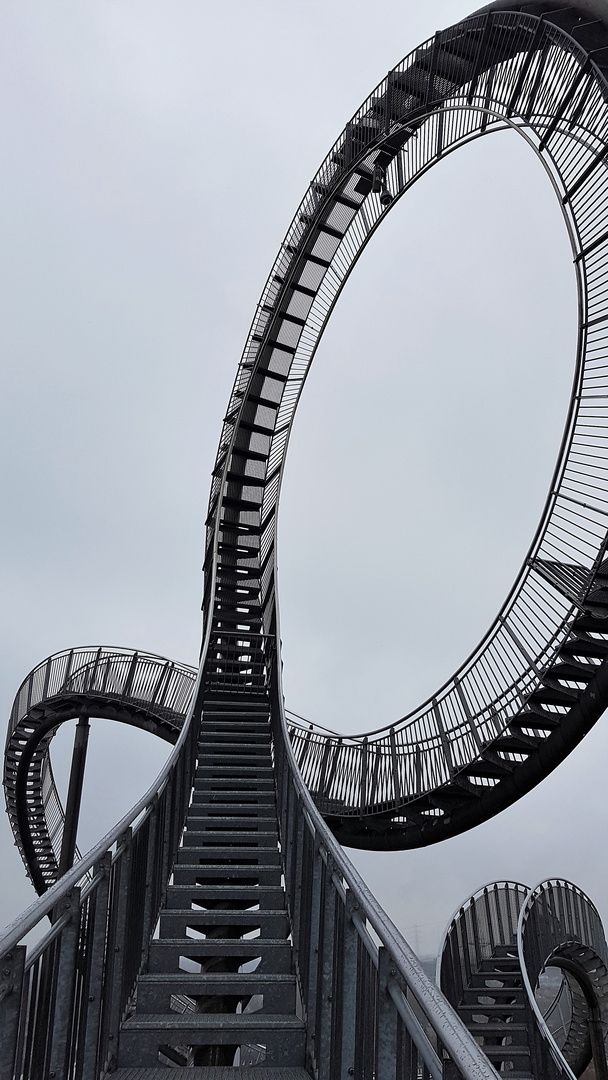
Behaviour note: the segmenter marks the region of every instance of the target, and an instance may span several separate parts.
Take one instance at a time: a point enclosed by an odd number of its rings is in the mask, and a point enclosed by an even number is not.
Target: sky
[[[357,0],[77,0],[6,0],[0,15],[2,360],[0,485],[2,501],[0,699],[5,718],[21,681],[47,654],[86,643],[133,646],[195,664],[200,644],[203,540],[210,473],[236,365],[266,276],[301,197],[330,145],[369,91],[409,50],[471,10],[456,0],[382,0],[372,7]],[[515,133],[481,139],[444,160],[396,204],[353,272],[319,348],[295,423],[284,480],[279,527],[279,580],[287,707],[344,733],[393,723],[439,687],[474,648],[497,612],[524,558],[548,489],[568,402],[576,339],[576,296],[571,254],[557,202],[541,166]],[[483,882],[504,877],[532,884],[549,875],[574,879],[608,916],[608,873],[605,867],[607,721],[603,719],[566,763],[514,807],[468,834],[422,851],[352,856],[390,915],[420,952],[432,953],[453,910]],[[168,747],[143,732],[93,721],[79,844],[84,851],[142,794],[164,761]],[[0,817],[0,923],[8,922],[33,898],[4,815]],[[53,764],[65,784],[72,732],[67,724],[54,741]]]

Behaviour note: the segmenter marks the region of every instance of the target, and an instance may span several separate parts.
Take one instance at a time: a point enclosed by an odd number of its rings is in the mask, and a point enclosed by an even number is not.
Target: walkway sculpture
[[[607,964],[605,941],[589,900],[568,884],[543,887],[542,895],[506,884],[484,894],[500,922],[504,895],[524,918],[539,918],[543,948],[530,959],[524,934],[508,924],[490,940],[462,946],[464,929],[479,926],[475,896],[449,929],[437,988],[345,856],[341,845],[392,850],[437,842],[484,821],[531,789],[574,748],[608,705],[608,368],[608,5],[602,0],[501,2],[426,40],[389,73],[348,123],[317,172],[288,230],[258,305],[227,409],[213,475],[207,523],[202,659],[197,672],[163,658],[111,648],[75,649],[47,659],[24,680],[11,714],[5,760],[7,807],[17,842],[40,898],[0,936],[0,1077],[159,1080],[171,1068],[189,1068],[194,1079],[226,1080],[225,1066],[239,1065],[252,1080],[268,1080],[267,1066],[289,1071],[291,1079],[496,1078],[493,1062],[512,1077],[574,1077],[590,1055],[581,1045],[590,1030],[597,1069],[602,1070],[604,986],[590,976],[585,963]],[[473,655],[430,701],[392,726],[355,738],[287,721],[283,702],[276,578],[276,516],[286,450],[297,403],[318,342],[352,266],[396,200],[439,159],[478,136],[507,129],[518,132],[543,163],[559,200],[572,248],[578,288],[579,334],[570,410],[550,491],[528,555],[503,608]],[[175,744],[164,769],[144,797],[86,856],[75,861],[75,830],[89,715],[142,726]],[[560,1045],[529,996],[542,969],[558,961],[573,978],[569,1027]],[[60,723],[76,717],[79,734],[65,817],[53,781],[48,747]],[[500,997],[516,961],[529,1004]],[[524,1005],[526,1054],[504,1053],[515,1037],[517,1006]],[[489,983],[497,994],[476,994],[487,1021],[467,1010],[468,995]],[[23,938],[49,915],[52,928],[27,950]],[[573,922],[558,905],[577,896],[581,912]],[[590,1009],[582,1022],[581,992]]]

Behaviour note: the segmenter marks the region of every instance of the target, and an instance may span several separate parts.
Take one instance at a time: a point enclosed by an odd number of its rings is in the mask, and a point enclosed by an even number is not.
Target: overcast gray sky
[[[0,324],[3,383],[0,426],[3,521],[1,567],[4,602],[0,678],[3,716],[26,673],[52,651],[89,642],[136,646],[194,664],[200,641],[201,560],[209,476],[232,379],[259,293],[301,195],[333,140],[369,91],[411,48],[472,10],[456,0],[381,0],[374,6],[355,0],[101,0],[7,1],[0,12],[0,101],[3,317]],[[503,600],[528,547],[547,490],[567,406],[577,335],[572,259],[557,202],[539,164],[518,136],[501,134],[477,142],[442,162],[395,207],[352,275],[316,356],[292,439],[282,498],[279,562],[287,705],[298,713],[346,732],[393,722],[439,686],[477,643]],[[547,874],[572,877],[608,915],[604,853],[607,725],[603,720],[566,764],[514,808],[471,833],[422,852],[354,856],[394,920],[423,952],[432,951],[453,908],[485,880],[506,876],[532,884]],[[98,721],[92,733],[81,844],[84,850],[142,793],[164,758],[167,747],[140,733]],[[0,923],[10,920],[33,895],[2,817]],[[53,755],[60,776],[72,733],[63,730]]]

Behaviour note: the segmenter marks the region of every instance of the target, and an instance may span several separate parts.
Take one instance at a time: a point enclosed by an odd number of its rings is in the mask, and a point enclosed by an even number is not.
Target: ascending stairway
[[[123,1023],[119,1040],[117,1080],[165,1075],[166,1066],[207,1066],[201,1075],[212,1076],[206,1069],[233,1065],[287,1067],[294,1080],[304,1080],[304,1024],[296,1013],[296,985],[280,858],[267,698],[258,695],[235,703],[234,694],[229,702],[209,702],[204,711],[193,797],[166,902],[160,917],[160,931],[150,947],[148,971],[138,979],[135,1011]]]
[[[478,968],[469,973],[468,983],[457,1011],[498,1072],[508,1072],[510,1080],[531,1080],[540,1074],[532,1071],[532,1057],[534,1048],[530,1044],[529,1034],[536,1029],[524,984],[515,941],[514,946],[495,944],[491,958],[482,960]]]
[[[438,964],[438,980],[448,999],[498,1072],[516,1080],[572,1080],[583,1075],[592,1060],[597,1078],[608,1079],[605,1043],[606,1022],[608,1018],[608,949],[600,916],[589,898],[575,885],[561,879],[549,879],[530,889],[518,882],[495,882],[483,887],[460,907],[446,930]],[[548,996],[542,1003],[541,982],[543,975],[561,973]]]

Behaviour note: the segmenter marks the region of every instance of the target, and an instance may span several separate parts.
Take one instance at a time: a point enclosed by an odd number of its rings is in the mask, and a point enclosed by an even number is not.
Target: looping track
[[[573,1077],[588,1060],[587,1030],[602,1060],[608,954],[598,914],[585,896],[567,882],[549,881],[533,890],[502,882],[469,899],[449,927],[441,964],[442,996],[336,843],[369,848],[406,848],[434,842],[483,822],[533,787],[577,745],[608,704],[608,50],[608,15],[603,0],[496,4],[427,40],[392,70],[349,121],[306,192],[263,290],[232,391],[213,474],[205,553],[204,634],[200,672],[158,657],[121,649],[76,649],[46,659],[23,683],[11,713],[4,770],[9,814],[26,867],[42,896],[2,934],[0,1070],[13,1077],[107,1075],[154,1080],[158,1065],[203,1067],[207,1080],[222,1080],[224,1065],[247,1062],[258,1045],[284,1079],[335,1076],[493,1080],[493,1060],[514,1077]],[[571,244],[578,289],[579,332],[571,401],[550,491],[525,562],[497,618],[473,654],[431,699],[390,727],[357,738],[293,724],[288,736],[282,693],[275,540],[278,502],[289,435],[307,372],[338,295],[371,235],[409,187],[444,156],[482,134],[515,130],[539,157],[558,197]],[[140,726],[177,745],[151,788],[94,848],[54,884],[63,815],[50,768],[49,743],[63,720],[92,715]],[[558,1047],[558,1027],[537,1011],[532,991],[547,964],[565,971],[573,1015]],[[48,915],[57,916],[45,938],[26,954],[25,938]],[[262,986],[273,1009],[246,1011]],[[265,963],[253,977],[248,965],[252,956]]]
[[[255,642],[259,664],[278,623],[275,558],[276,515],[285,454],[298,400],[318,343],[339,294],[370,236],[412,184],[447,154],[481,135],[508,129],[518,131],[541,160],[559,197],[572,248],[578,290],[579,334],[571,400],[556,469],[536,535],[508,599],[482,642],[463,666],[429,701],[391,726],[364,736],[349,737],[292,724],[291,735],[298,763],[315,800],[340,842],[359,847],[397,849],[431,843],[470,828],[512,803],[563,760],[601,714],[608,699],[608,501],[605,483],[608,471],[608,317],[604,298],[608,229],[608,88],[603,64],[608,63],[608,29],[591,4],[526,4],[508,8],[501,2],[434,36],[408,55],[373,91],[342,132],[315,176],[288,231],[259,302],[229,402],[213,476],[207,524],[204,609],[212,652],[220,667],[238,663],[239,641]],[[38,885],[37,858],[46,883],[53,875],[52,843],[43,837],[36,858],[25,836],[27,812],[21,795],[10,812]],[[49,733],[30,757],[31,833],[41,825]],[[170,738],[171,727],[140,711],[137,721]],[[7,780],[10,802],[15,779],[14,749],[9,749]],[[82,704],[73,699],[67,713],[73,717]],[[25,740],[39,739],[32,728]]]
[[[594,1056],[593,1038],[597,1036],[603,1046],[603,1030],[608,1020],[608,949],[600,916],[590,899],[571,882],[551,878],[532,889],[515,882],[495,882],[479,890],[461,906],[446,930],[437,965],[437,982],[499,1072],[512,1075],[541,1076],[546,1080],[582,1075]],[[553,989],[545,992],[545,1002],[539,994],[539,976],[553,969],[561,970],[563,977]]]
[[[24,681],[16,697],[11,713],[5,751],[4,784],[7,810],[17,845],[37,892],[43,892],[56,881],[64,818],[64,811],[56,789],[49,753],[51,741],[61,724],[84,715],[119,721],[151,732],[172,744],[177,740],[191,696],[196,676],[195,670],[154,655],[124,649],[99,647],[67,650],[50,657],[35,668]]]

